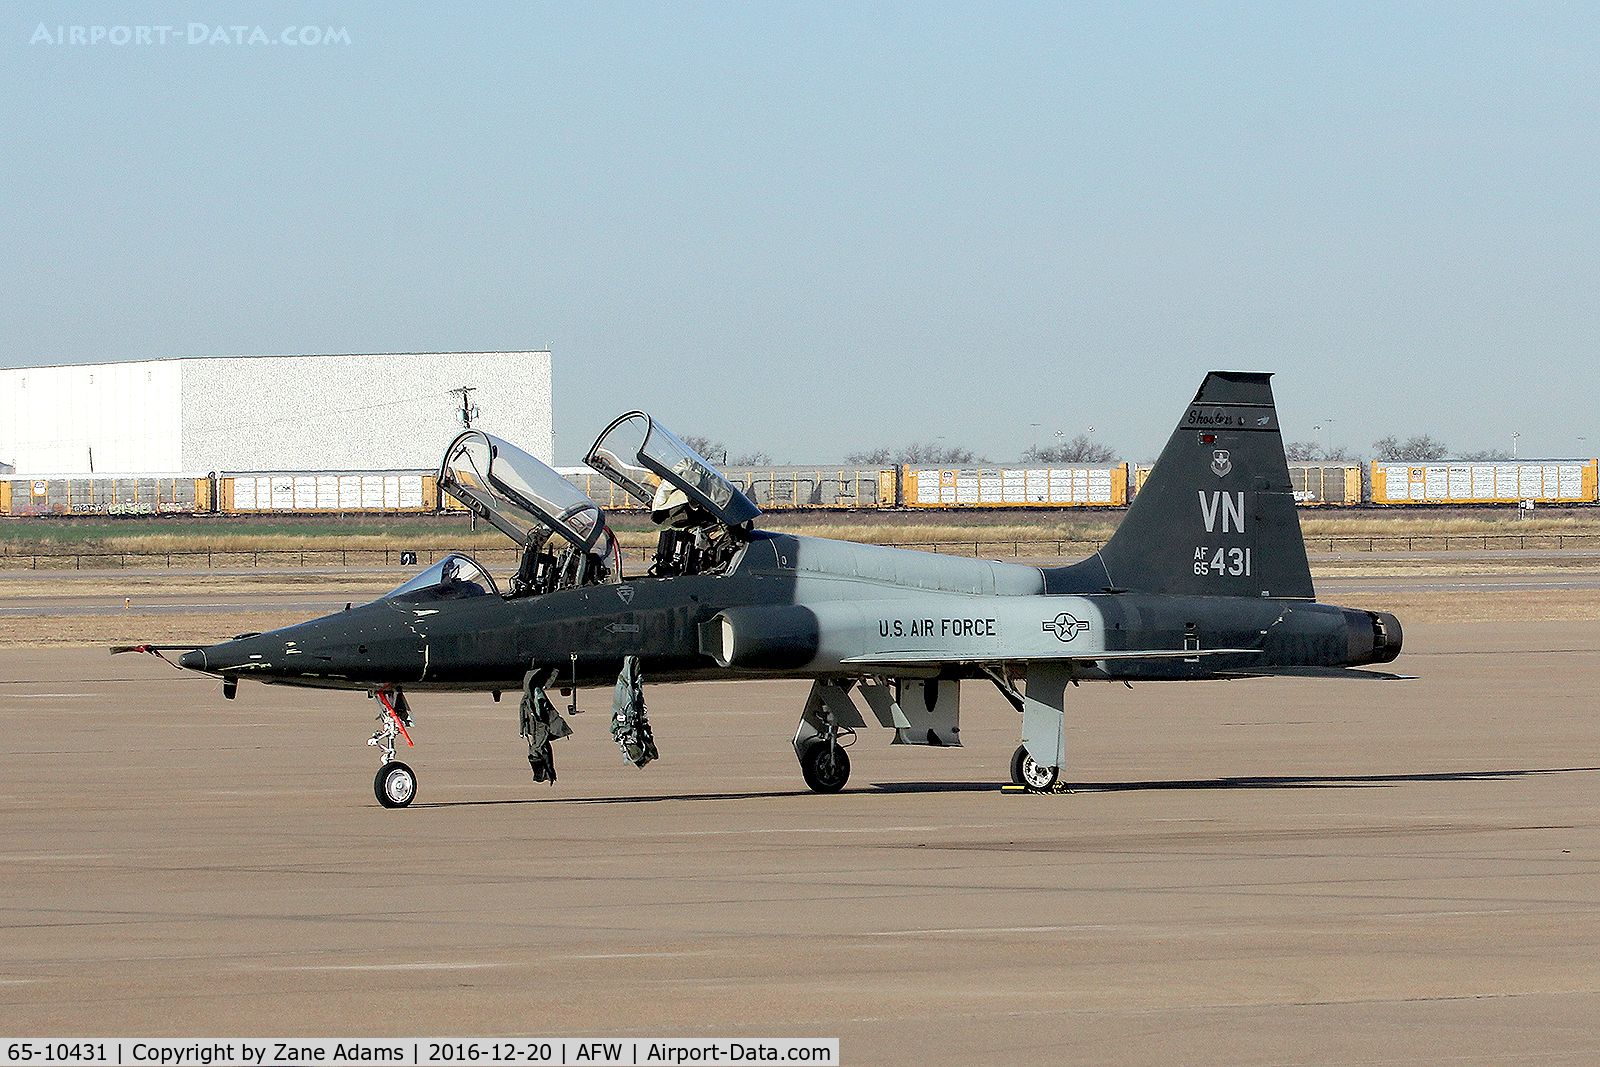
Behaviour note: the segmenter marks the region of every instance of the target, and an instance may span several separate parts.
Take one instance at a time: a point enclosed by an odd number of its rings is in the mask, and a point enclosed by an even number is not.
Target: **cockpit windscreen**
[[[460,553],[452,553],[419,573],[386,595],[383,599],[400,599],[408,601],[460,599],[499,593],[492,576],[470,557]]]

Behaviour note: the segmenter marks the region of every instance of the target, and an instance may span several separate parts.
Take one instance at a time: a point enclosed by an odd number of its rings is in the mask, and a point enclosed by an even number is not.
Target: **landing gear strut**
[[[1067,684],[1077,684],[1070,662],[1046,661],[1029,665],[1023,704],[1022,736],[1024,743],[1013,756],[1011,769],[1013,781],[1035,792],[1048,792],[1055,787],[1060,769],[1066,762],[1064,711],[1064,694]]]
[[[850,771],[850,761],[845,749],[855,739],[855,729],[841,721],[828,704],[829,684],[818,680],[803,711],[793,744],[800,764],[803,778],[810,789],[820,793],[838,793],[846,785]]]
[[[416,775],[409,766],[395,759],[396,737],[404,737],[409,746],[414,746],[406,727],[413,724],[408,703],[400,690],[394,689],[392,699],[389,690],[379,689],[374,694],[382,709],[377,717],[379,727],[368,741],[367,745],[380,748],[380,767],[374,779],[374,792],[379,803],[388,809],[410,806],[416,791]]]

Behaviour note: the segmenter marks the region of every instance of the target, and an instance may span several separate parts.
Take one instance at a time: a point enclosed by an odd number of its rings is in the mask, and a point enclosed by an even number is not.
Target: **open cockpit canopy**
[[[439,487],[523,546],[542,541],[553,532],[583,551],[604,557],[613,554],[614,541],[601,509],[595,502],[546,464],[503,440],[477,430],[468,430],[457,436],[446,450],[439,474]]]
[[[618,418],[605,429],[586,455],[585,462],[651,509],[653,521],[666,526],[691,526],[703,523],[705,514],[731,528],[747,523],[761,514],[761,509],[694,450],[643,412],[633,411]]]

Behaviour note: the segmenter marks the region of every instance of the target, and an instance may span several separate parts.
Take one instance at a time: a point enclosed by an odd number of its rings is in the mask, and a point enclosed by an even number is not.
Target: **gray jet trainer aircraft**
[[[522,690],[521,720],[535,780],[555,781],[550,742],[571,732],[544,691],[616,683],[611,730],[629,759],[641,766],[657,755],[642,696],[642,681],[798,677],[814,681],[793,742],[806,784],[820,793],[843,789],[851,766],[845,747],[871,719],[895,731],[894,743],[959,746],[961,681],[989,679],[1018,711],[1021,743],[1012,760],[1012,779],[1034,790],[1050,790],[1065,763],[1064,692],[1082,680],[1127,681],[1225,679],[1264,675],[1397,677],[1350,668],[1394,660],[1403,636],[1394,615],[1316,604],[1267,373],[1213,372],[1206,377],[1113,537],[1094,555],[1071,566],[1043,568],[761,531],[754,526],[761,510],[699,455],[641,411],[623,415],[604,430],[585,460],[648,508],[661,530],[653,563],[644,574],[626,574],[602,509],[552,469],[506,442],[470,429],[448,445],[439,486],[522,546],[521,564],[505,591],[468,556],[454,553],[374,602],[301,624],[184,652],[180,666],[220,677],[231,699],[241,677],[285,685],[368,690],[383,706],[372,743],[383,752],[374,792],[384,806],[403,807],[415,796],[416,776],[395,757],[395,742],[412,723],[406,692]]]

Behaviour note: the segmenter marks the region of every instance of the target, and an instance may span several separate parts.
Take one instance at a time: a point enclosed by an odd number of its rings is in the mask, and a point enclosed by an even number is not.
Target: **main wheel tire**
[[[839,746],[820,741],[809,746],[800,758],[800,762],[803,778],[810,789],[820,793],[837,793],[844,788],[850,774],[850,762],[846,751]]]
[[[1020,746],[1012,758],[1012,776],[1014,782],[1036,792],[1048,792],[1057,784],[1060,769],[1045,766],[1037,762],[1027,751],[1026,746]]]
[[[1012,783],[1019,786],[1026,785],[1023,775],[1023,762],[1028,756],[1026,746],[1019,744],[1010,762],[1010,774]]]
[[[383,764],[374,779],[374,787],[376,798],[381,805],[388,808],[402,808],[410,805],[415,796],[416,788],[416,777],[410,766],[398,761]]]

